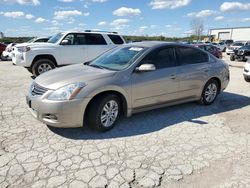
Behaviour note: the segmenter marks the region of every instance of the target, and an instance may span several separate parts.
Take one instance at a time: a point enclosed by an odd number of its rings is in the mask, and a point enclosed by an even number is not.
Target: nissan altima
[[[200,49],[187,45],[177,43],[155,42],[138,42],[117,47],[103,54],[91,62],[69,66],[53,70],[38,76],[31,85],[26,100],[32,114],[39,120],[50,126],[61,127],[80,127],[86,124],[99,131],[106,131],[113,128],[119,117],[123,116],[128,117],[135,113],[162,107],[193,101],[198,101],[205,105],[209,105],[214,102],[218,94],[222,92],[227,86],[229,82],[229,68],[227,64],[208,53]]]

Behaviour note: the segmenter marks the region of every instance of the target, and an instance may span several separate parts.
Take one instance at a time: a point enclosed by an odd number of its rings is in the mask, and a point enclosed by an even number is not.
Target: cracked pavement
[[[244,81],[242,74],[242,68],[236,67],[231,67],[231,82],[227,90],[218,97],[216,102],[210,106],[204,106],[194,103],[190,103],[141,113],[120,121],[113,130],[105,133],[98,133],[87,128],[63,129],[48,127],[32,117],[25,103],[25,95],[32,80],[29,73],[22,67],[12,66],[11,62],[0,62],[0,187],[109,187],[219,187],[223,188],[236,187],[250,187],[250,123],[249,119],[250,103],[250,85]]]

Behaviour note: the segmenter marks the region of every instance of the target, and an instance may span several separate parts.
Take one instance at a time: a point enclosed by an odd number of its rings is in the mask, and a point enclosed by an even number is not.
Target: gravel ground
[[[242,63],[237,62],[231,63],[231,81],[226,91],[221,94],[212,106],[202,106],[195,103],[190,103],[137,114],[130,118],[120,121],[114,129],[105,133],[97,133],[87,128],[67,129],[51,128],[41,123],[32,117],[25,103],[25,95],[32,80],[28,71],[21,67],[14,66],[9,62],[0,62],[0,171],[0,187],[140,187],[217,187],[250,187],[250,123],[249,119],[250,103],[250,85],[244,81],[242,74]]]

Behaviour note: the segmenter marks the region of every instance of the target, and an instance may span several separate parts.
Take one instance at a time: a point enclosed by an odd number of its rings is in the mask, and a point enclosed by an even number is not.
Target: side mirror
[[[155,71],[156,69],[155,65],[151,64],[143,64],[141,65],[135,69],[137,73],[138,72],[146,72]]]
[[[62,45],[69,45],[70,41],[69,43],[69,40],[66,39],[62,41],[61,44]]]

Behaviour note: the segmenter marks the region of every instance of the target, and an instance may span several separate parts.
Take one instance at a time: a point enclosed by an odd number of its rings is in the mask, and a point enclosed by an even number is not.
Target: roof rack
[[[108,31],[96,30],[85,30],[85,32],[100,32],[107,33],[118,34],[118,32],[112,32]]]

